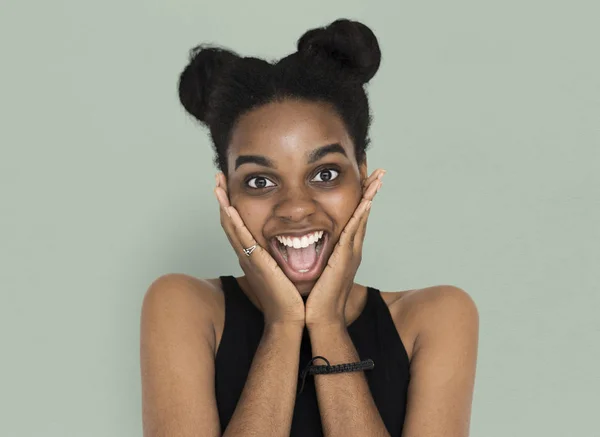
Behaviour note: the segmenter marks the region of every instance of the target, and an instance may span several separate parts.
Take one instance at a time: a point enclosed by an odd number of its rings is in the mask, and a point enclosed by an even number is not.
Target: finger
[[[229,241],[231,246],[234,251],[238,257],[242,253],[241,248],[242,244],[240,243],[238,238],[235,232],[235,228],[231,222],[231,219],[227,215],[223,209],[220,210],[221,220],[221,224],[224,231]]]
[[[245,225],[239,214],[235,208],[230,205],[227,209],[231,217],[231,221],[235,229],[235,232],[239,240],[243,247],[247,248],[255,244],[257,244],[255,239]]]
[[[377,170],[373,171],[371,175],[363,181],[363,188],[367,189],[369,185],[380,176],[380,175],[385,174],[385,170],[381,169],[375,169]]]
[[[368,178],[364,180],[362,185],[363,189],[363,191],[367,189],[372,182],[377,179],[381,179],[386,172],[386,170],[382,169],[376,169]]]
[[[275,268],[277,265],[276,261],[272,258],[264,248],[258,244],[256,240],[244,223],[241,217],[235,208],[230,205],[227,209],[230,215],[230,221],[234,227],[234,231],[241,246],[237,252],[245,257],[254,262],[266,261],[270,267]],[[249,257],[243,252],[243,248],[249,248],[256,245],[255,249]]]
[[[222,173],[217,174],[217,181],[218,185],[214,190],[221,208],[221,223],[233,248],[237,254],[246,256],[242,249],[248,248],[255,244],[255,240],[247,229],[241,218],[235,209],[231,206],[226,192],[224,188]],[[235,218],[231,216],[232,211],[235,211]],[[247,238],[249,234],[251,238]]]
[[[345,250],[349,254],[353,248],[354,244],[354,240],[359,223],[361,218],[365,212],[370,202],[369,200],[363,199],[342,231],[337,245],[341,250]]]
[[[239,254],[241,246],[239,239],[236,234],[234,225],[227,209],[230,205],[229,206],[229,201],[222,188],[218,187],[215,187],[214,192],[219,204],[220,216],[220,221],[223,229],[234,250]]]
[[[340,246],[344,246],[348,248],[353,248],[357,233],[362,223],[362,220],[370,207],[375,195],[383,183],[379,180],[378,180],[373,182],[367,190],[349,221],[342,232],[338,243]]]
[[[385,170],[379,169],[372,173],[372,175],[369,179],[371,185],[367,187],[363,195],[363,201],[365,199],[369,201],[366,206],[365,211],[360,217],[358,225],[358,229],[356,234],[353,238],[353,241],[359,240],[360,242],[358,247],[354,249],[362,249],[362,241],[366,232],[366,226],[372,201],[382,186],[382,179],[386,172]]]
[[[260,246],[247,228],[236,209],[230,205],[226,189],[226,182],[223,173],[217,173],[216,178],[217,187],[215,189],[215,193],[221,207],[221,224],[235,252],[241,260],[249,261],[251,258],[254,264],[264,261],[269,268],[276,269],[277,265],[276,261]],[[243,249],[248,248],[256,244],[256,248],[249,257],[244,253]]]
[[[223,172],[218,172],[215,177],[218,188],[219,187],[223,189],[228,197],[228,190],[226,178]]]
[[[257,244],[254,238],[243,222],[239,214],[235,208],[229,205],[227,200],[228,206],[220,209],[221,219],[222,226],[232,247],[237,255],[243,270],[246,272],[244,265],[251,262],[253,266],[265,267],[270,271],[277,271],[279,268],[277,263],[273,257],[261,246]],[[243,249],[252,247],[256,243],[256,247],[250,256],[246,255]]]
[[[217,186],[216,188],[215,186],[214,192],[221,207],[227,214],[227,209],[230,205],[230,204],[227,193],[226,192],[221,186]]]
[[[363,200],[365,199],[371,201],[372,201],[380,189],[382,185],[382,183],[381,179],[376,179],[376,180],[371,183],[371,184],[364,193],[363,196]]]
[[[362,216],[360,220],[356,234],[354,238],[354,249],[355,253],[361,253],[362,251],[363,244],[366,233],[367,224],[371,209],[372,203],[367,206],[366,212]]]
[[[376,194],[378,193],[382,186],[381,178],[384,176],[382,174],[374,185],[378,188],[373,188],[365,194],[365,198],[369,199],[369,202],[366,208],[366,212],[362,216],[360,220],[356,234],[354,237],[354,247],[355,253],[361,253],[364,240],[366,233],[367,224],[373,200]]]
[[[242,246],[238,252],[243,255],[244,261],[249,262],[261,269],[265,269],[279,274],[284,275],[276,261],[269,253],[267,250],[257,243],[255,238],[247,228],[243,222],[240,215],[234,207],[231,206],[227,208],[232,222],[235,227],[235,232]],[[243,248],[247,248],[256,245],[256,247],[249,257],[243,252]]]

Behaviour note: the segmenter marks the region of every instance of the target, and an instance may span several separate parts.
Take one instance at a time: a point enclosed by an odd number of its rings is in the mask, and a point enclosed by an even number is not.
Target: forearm
[[[223,435],[224,437],[253,436],[289,436],[290,434],[298,380],[299,362],[299,354],[303,328],[297,325],[286,325],[281,324],[273,326],[267,325],[264,329],[262,338],[255,355],[243,390],[233,415]]]
[[[335,437],[342,436],[347,437],[368,435],[376,437],[389,435],[373,399],[364,371],[314,375],[318,402],[324,433],[326,437]],[[309,328],[312,350],[312,356],[323,356],[333,365],[361,361],[345,326],[341,325],[321,326]],[[326,364],[320,360],[312,364],[321,365]]]

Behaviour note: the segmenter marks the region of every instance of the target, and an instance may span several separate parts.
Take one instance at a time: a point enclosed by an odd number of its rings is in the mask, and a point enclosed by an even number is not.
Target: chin
[[[316,281],[307,282],[295,283],[294,281],[294,285],[298,291],[301,296],[308,296],[313,288],[317,281],[315,280]]]

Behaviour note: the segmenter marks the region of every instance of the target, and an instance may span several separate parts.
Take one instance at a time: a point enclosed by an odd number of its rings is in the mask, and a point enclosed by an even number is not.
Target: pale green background
[[[139,320],[142,297],[151,281],[163,273],[182,272],[203,277],[242,273],[220,227],[213,191],[214,171],[208,137],[179,107],[175,83],[187,60],[187,50],[199,42],[215,41],[247,55],[280,57],[291,52],[303,31],[341,17],[360,19],[372,27],[380,41],[384,60],[369,89],[375,115],[369,165],[389,170],[372,212],[358,281],[389,291],[449,283],[467,290],[477,302],[481,319],[480,346],[471,428],[474,437],[598,436],[600,337],[600,152],[600,7],[596,1],[457,1],[407,2],[361,1],[243,2],[159,1],[15,1],[3,2],[0,14],[0,222],[0,347],[0,437],[141,437],[141,386],[139,372]]]

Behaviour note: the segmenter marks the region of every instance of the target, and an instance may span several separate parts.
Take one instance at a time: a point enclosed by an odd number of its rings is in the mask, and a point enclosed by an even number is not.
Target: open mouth
[[[328,232],[323,231],[317,231],[299,238],[293,238],[284,236],[280,236],[270,239],[273,254],[276,260],[285,273],[293,282],[308,281],[315,280],[320,274],[323,269],[325,248],[329,238]]]

